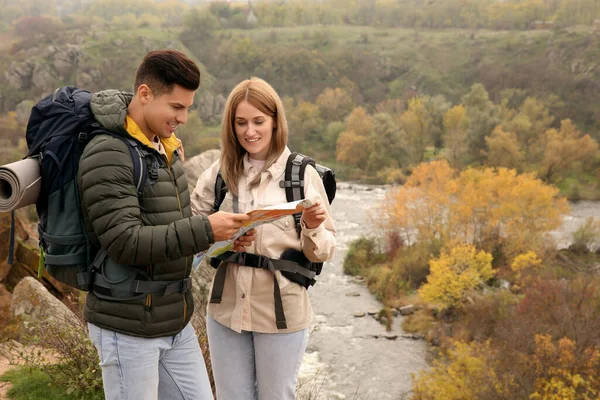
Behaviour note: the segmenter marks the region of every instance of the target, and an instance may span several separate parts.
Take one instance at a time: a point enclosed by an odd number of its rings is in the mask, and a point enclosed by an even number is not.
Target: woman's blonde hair
[[[238,106],[242,101],[246,101],[263,113],[273,118],[273,132],[267,159],[262,171],[267,170],[277,159],[286,148],[288,137],[288,127],[281,99],[274,89],[265,81],[259,78],[253,77],[239,83],[231,92],[226,102],[223,116],[221,132],[221,151],[220,162],[221,173],[229,191],[234,195],[238,195],[238,183],[243,170],[243,161],[246,151],[239,142],[234,128],[235,112]],[[261,173],[250,183],[251,187],[258,185]]]

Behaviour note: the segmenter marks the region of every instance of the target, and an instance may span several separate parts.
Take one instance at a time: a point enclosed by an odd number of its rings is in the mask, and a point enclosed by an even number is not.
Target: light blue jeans
[[[207,331],[210,351],[210,355],[218,400],[294,400],[298,374],[308,339],[308,329],[289,333],[278,333],[270,334],[244,331],[240,334],[217,322],[207,315]]]
[[[190,323],[178,335],[159,338],[142,338],[119,333],[88,323],[89,335],[99,354],[106,400],[204,400],[213,398],[205,364],[194,329]]]

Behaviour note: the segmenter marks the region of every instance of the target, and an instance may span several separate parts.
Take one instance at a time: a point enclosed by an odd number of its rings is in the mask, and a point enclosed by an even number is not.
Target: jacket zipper
[[[152,294],[147,294],[145,304],[146,308],[150,309],[152,305]],[[153,265],[149,264],[147,266],[147,273],[149,278],[152,279],[152,266]]]

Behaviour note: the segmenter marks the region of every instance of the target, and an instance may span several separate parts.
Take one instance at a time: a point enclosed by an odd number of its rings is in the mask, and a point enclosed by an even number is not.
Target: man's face
[[[143,132],[149,135],[156,136],[159,138],[169,138],[175,131],[178,125],[186,123],[188,110],[193,103],[195,91],[189,90],[178,85],[175,85],[172,90],[155,96],[148,87],[146,92],[140,91],[140,97],[144,106],[143,109],[144,121],[148,132]]]

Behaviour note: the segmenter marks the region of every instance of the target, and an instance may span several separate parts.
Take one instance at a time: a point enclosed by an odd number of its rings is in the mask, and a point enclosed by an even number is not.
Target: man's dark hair
[[[196,64],[183,53],[175,50],[164,49],[149,52],[144,58],[137,71],[134,86],[134,92],[137,92],[140,85],[146,84],[152,91],[156,95],[170,92],[175,85],[179,85],[186,89],[194,91],[198,89],[200,82],[200,72]]]

